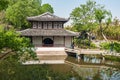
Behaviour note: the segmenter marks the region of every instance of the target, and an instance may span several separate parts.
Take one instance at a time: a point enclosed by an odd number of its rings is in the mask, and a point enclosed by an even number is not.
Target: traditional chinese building
[[[29,17],[26,19],[32,24],[32,28],[27,29],[20,31],[22,36],[28,37],[32,40],[31,41],[35,47],[62,47],[71,48],[71,44],[72,46],[74,36],[76,36],[78,35],[74,32],[67,30],[64,29],[64,23],[68,21],[68,19],[58,17],[58,16],[52,14],[52,13],[47,12],[43,14],[37,16]]]

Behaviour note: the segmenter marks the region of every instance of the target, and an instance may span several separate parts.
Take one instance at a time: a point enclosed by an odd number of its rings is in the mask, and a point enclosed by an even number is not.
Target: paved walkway
[[[36,47],[36,52],[41,51],[64,51],[65,49],[65,47]]]
[[[100,54],[106,52],[104,50],[100,50],[94,49],[95,50],[91,49],[67,49],[69,48],[65,49],[65,51],[74,53],[81,54]]]
[[[98,54],[107,55],[120,56],[120,53],[111,52],[113,53],[109,52],[111,51],[106,50],[92,49],[81,49],[77,48],[75,49],[71,49],[67,48],[66,50],[65,48],[66,52],[76,53],[75,54],[77,53],[78,55],[81,54]]]

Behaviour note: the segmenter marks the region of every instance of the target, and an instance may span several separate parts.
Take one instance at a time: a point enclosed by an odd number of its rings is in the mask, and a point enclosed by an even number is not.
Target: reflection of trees
[[[107,68],[109,69],[102,69],[100,73],[101,76],[103,80],[119,80],[120,78],[120,71],[116,71],[116,70],[112,68]]]
[[[96,76],[93,76],[93,80],[102,80],[100,76],[99,70],[97,74],[94,75]]]
[[[92,78],[96,73],[97,75],[98,69],[99,68],[93,68],[83,67],[73,66],[73,70],[77,73],[78,73],[78,75],[83,77],[84,79],[88,78]]]
[[[118,72],[115,72],[111,75],[110,80],[119,80],[120,78],[120,71],[116,71]]]

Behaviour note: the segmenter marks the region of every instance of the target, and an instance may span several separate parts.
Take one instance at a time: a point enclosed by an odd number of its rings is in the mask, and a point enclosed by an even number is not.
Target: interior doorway
[[[43,46],[50,47],[52,47],[54,42],[53,40],[49,38],[45,38],[43,41]]]

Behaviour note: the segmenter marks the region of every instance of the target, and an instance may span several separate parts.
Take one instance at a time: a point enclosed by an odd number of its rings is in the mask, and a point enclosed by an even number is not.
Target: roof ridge
[[[38,29],[30,29],[28,30],[27,28],[26,30],[22,30],[21,33],[21,35],[28,36],[77,36],[79,35],[75,32],[70,31],[62,29],[58,30],[60,29],[56,30],[46,30],[42,29],[44,30]]]
[[[45,13],[35,16],[27,17],[27,20],[35,21],[33,20],[40,21],[65,21],[65,22],[69,20],[67,18],[63,18],[55,15],[54,14],[49,12],[45,12]],[[50,17],[49,18],[49,16],[50,16]]]
[[[49,12],[46,12],[38,16],[40,17],[44,15],[50,14],[48,15],[53,15],[53,14]]]
[[[55,15],[49,12],[45,12],[45,13],[39,15],[28,17],[26,18],[41,17],[48,14],[51,15],[55,17],[58,17],[58,16]],[[60,17],[59,17],[60,18]]]

